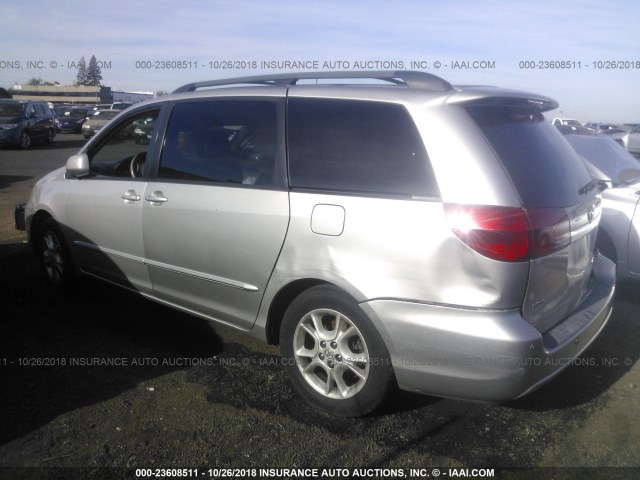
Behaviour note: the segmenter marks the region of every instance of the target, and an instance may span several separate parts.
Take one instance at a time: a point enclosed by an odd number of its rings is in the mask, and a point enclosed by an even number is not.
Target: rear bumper
[[[542,334],[524,319],[518,310],[499,311],[477,310],[390,300],[365,301],[361,306],[376,325],[388,348],[398,384],[402,389],[440,396],[497,402],[510,400],[527,394],[545,383],[575,361],[603,329],[611,314],[611,307],[615,286],[615,265],[598,253],[594,262],[593,279],[587,296],[576,310],[549,332]]]

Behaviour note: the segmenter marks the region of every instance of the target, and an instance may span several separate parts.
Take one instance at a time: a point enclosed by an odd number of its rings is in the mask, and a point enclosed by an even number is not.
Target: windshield
[[[7,103],[2,102],[0,105],[0,117],[17,117],[21,115],[24,110],[24,105],[20,103],[7,102]]]
[[[68,109],[61,113],[62,116],[75,117],[82,117],[87,115],[87,109]]]
[[[587,162],[587,166],[591,172],[596,178],[604,180],[609,180],[617,184],[627,183],[635,179],[640,178],[640,163],[620,145],[609,137],[588,136],[574,135],[567,135],[565,137],[583,159]]]

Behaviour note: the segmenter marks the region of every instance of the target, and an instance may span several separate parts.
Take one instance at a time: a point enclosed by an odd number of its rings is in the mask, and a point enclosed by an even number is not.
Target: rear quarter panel
[[[378,298],[393,298],[452,305],[462,305],[472,308],[512,308],[521,306],[529,268],[527,262],[510,264],[491,260],[475,253],[465,245],[449,230],[441,201],[394,199],[291,192],[291,219],[288,234],[266,295],[267,299],[292,280],[307,278],[323,280],[339,286],[360,302]],[[314,230],[314,209],[319,205],[335,205],[344,210],[343,227],[322,233]]]

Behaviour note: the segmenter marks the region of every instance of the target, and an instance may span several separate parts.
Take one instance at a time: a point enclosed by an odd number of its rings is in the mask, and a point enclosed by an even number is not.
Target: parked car
[[[375,78],[386,85],[360,84],[364,72],[286,74],[200,82],[181,87],[172,95],[134,105],[107,125],[61,168],[39,180],[25,209],[27,233],[49,284],[58,289],[73,288],[74,275],[83,274],[106,280],[161,303],[242,330],[263,341],[280,345],[283,363],[295,389],[313,405],[338,415],[362,415],[378,407],[395,387],[433,395],[499,402],[523,396],[552,378],[587,348],[609,320],[615,281],[615,265],[594,249],[602,201],[582,160],[541,113],[558,107],[557,102],[540,95],[488,87],[458,87],[425,72],[375,72]],[[139,143],[130,133],[141,121],[154,125],[147,142]],[[345,85],[323,83],[336,78]]]
[[[120,113],[118,110],[96,110],[82,125],[82,132],[83,136],[87,139],[92,136]]]
[[[110,109],[115,110],[123,110],[131,106],[133,104],[129,102],[115,102],[110,105]]]
[[[621,139],[623,145],[627,150],[630,153],[637,156],[640,156],[640,125],[635,127],[629,132],[623,135]]]
[[[624,129],[615,127],[602,132],[601,135],[609,136],[611,138],[624,148],[624,144],[623,137],[629,133],[629,130]]]
[[[599,123],[589,122],[584,126],[587,128],[598,134],[603,133],[611,129],[615,128],[617,127],[613,124],[609,123]]]
[[[640,198],[640,161],[631,155],[615,141],[605,136],[586,136],[569,134],[565,137],[586,162],[593,177],[603,182],[608,188],[602,192],[603,210],[597,241],[597,246],[606,257],[616,262],[618,280],[640,279],[640,213],[637,212],[638,202]]]
[[[587,135],[597,135],[594,131],[585,127],[571,125],[559,124],[555,126],[561,133],[566,134],[572,133],[576,134]]]
[[[629,130],[613,126],[605,130],[602,130],[598,132],[599,134],[608,135],[612,137],[621,134],[623,135],[629,132]]]
[[[582,123],[577,120],[573,119],[562,118],[556,117],[551,122],[553,126],[564,125],[579,127],[585,127]]]
[[[54,123],[54,117],[47,103],[42,101],[23,101],[7,99],[0,99],[0,146],[11,145],[17,145],[25,149],[30,148],[33,142],[39,141],[51,144],[55,138]]]
[[[138,119],[132,126],[133,128],[133,134],[136,143],[141,144],[148,144],[151,140],[155,125],[156,117],[152,116],[147,117]]]
[[[84,122],[91,117],[93,110],[91,107],[72,107],[58,110],[59,115],[56,120],[56,127],[59,132],[68,133],[81,133]]]
[[[95,110],[110,110],[112,105],[113,104],[96,104],[98,105],[94,105],[93,108]]]

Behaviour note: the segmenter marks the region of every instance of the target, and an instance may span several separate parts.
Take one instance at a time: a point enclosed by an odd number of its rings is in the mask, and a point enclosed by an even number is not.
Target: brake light
[[[526,210],[533,229],[532,258],[536,258],[541,257],[562,249],[571,243],[571,232],[570,221],[564,209],[544,208]]]
[[[491,259],[508,262],[524,261],[550,254],[563,248],[570,243],[571,234],[568,217],[563,209],[526,209],[511,207],[485,206],[468,206],[447,204],[445,210],[450,228],[464,243],[475,251]]]

